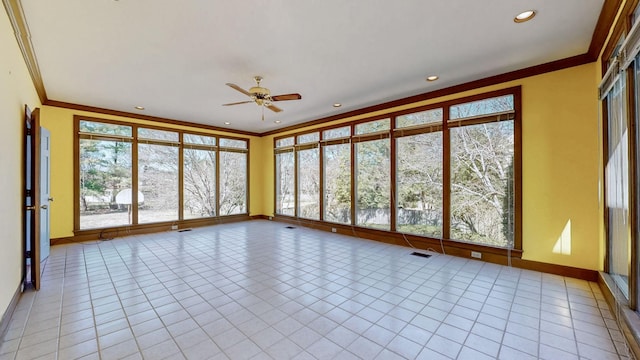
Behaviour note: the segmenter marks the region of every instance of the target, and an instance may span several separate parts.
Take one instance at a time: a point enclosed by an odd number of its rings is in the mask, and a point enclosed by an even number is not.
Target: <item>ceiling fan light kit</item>
[[[227,106],[236,105],[254,102],[255,103],[263,108],[265,107],[275,112],[284,111],[271,103],[273,102],[280,101],[297,100],[301,100],[301,95],[297,93],[285,94],[271,96],[271,91],[267,88],[261,87],[260,84],[263,79],[261,76],[255,76],[254,79],[257,85],[252,87],[247,91],[237,85],[230,83],[226,83],[226,85],[248,96],[252,100],[246,101],[223,104],[223,106]],[[262,119],[264,121],[264,114]]]

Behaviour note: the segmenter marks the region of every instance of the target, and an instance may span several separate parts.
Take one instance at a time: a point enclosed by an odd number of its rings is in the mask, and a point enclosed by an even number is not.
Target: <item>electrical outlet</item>
[[[331,228],[331,231],[334,233],[338,232],[337,231],[337,229],[335,228]]]
[[[171,228],[173,230],[177,230],[178,229],[178,225],[172,225]]]
[[[471,253],[471,257],[481,259],[482,257],[482,256],[481,252],[472,251]]]

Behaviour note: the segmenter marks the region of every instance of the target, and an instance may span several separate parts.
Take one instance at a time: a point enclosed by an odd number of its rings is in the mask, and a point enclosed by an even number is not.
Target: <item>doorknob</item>
[[[34,210],[37,208],[34,206],[26,206],[26,210]]]
[[[43,205],[42,204],[41,209],[48,209],[48,205]]]
[[[53,197],[49,197],[48,200],[48,201],[53,202],[54,200],[54,198]]]

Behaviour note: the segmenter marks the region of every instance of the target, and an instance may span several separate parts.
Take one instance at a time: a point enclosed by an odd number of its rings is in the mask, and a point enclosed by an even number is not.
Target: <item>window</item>
[[[179,203],[178,133],[153,129],[139,128],[138,133],[138,223],[147,223],[167,221],[177,221],[179,217]]]
[[[451,195],[450,238],[499,247],[514,247],[514,204],[513,174],[515,143],[514,121],[512,115],[492,116],[492,113],[501,114],[514,111],[513,96],[508,95],[463,104],[451,107],[450,122],[450,154],[451,172],[450,189]]]
[[[296,149],[297,163],[298,185],[297,187],[298,191],[297,198],[298,208],[297,213],[299,217],[310,219],[319,220],[320,216],[320,175],[319,171],[320,167],[319,150],[318,143],[319,137],[319,133],[314,133],[297,136],[297,143],[302,145]]]
[[[512,88],[390,114],[384,117],[361,120],[337,127],[322,129],[318,132],[291,135],[275,139],[276,177],[276,214],[420,236],[437,239],[445,239],[493,247],[521,249],[520,198],[521,160],[519,138],[519,116],[520,88]]]
[[[247,213],[247,184],[248,180],[247,173],[247,167],[248,143],[244,140],[227,139],[221,138],[220,141],[220,216]]]
[[[227,138],[154,127],[150,127],[104,120],[87,119],[76,115],[77,149],[78,156],[76,160],[78,189],[76,193],[77,208],[74,229],[79,230],[99,229],[153,223],[173,223],[184,220],[247,213],[248,181],[248,141],[244,139]]]
[[[323,218],[325,221],[345,224],[351,224],[351,158],[350,127],[343,127],[341,128],[327,130],[323,132],[323,140],[327,140],[325,141],[322,148],[323,156],[322,160],[324,179],[323,207],[324,211]]]
[[[390,207],[391,203],[390,174],[390,140],[388,130],[385,134],[375,135],[358,138],[355,147],[355,190],[356,224],[362,226],[390,230]],[[390,129],[390,119],[385,119],[356,125],[356,133],[360,134],[369,132],[376,133]]]
[[[99,227],[131,225],[132,148],[132,127],[97,122],[79,121],[79,155],[79,229],[87,229]]]
[[[216,208],[217,204],[216,195],[217,184],[216,179],[216,138],[212,137],[187,134],[184,135],[183,165],[184,169],[183,191],[184,197],[184,219],[188,219],[217,216],[217,212]]]
[[[396,205],[397,209],[396,215],[397,231],[438,238],[442,238],[443,216],[443,173],[442,108],[397,117],[397,128],[420,125],[433,125],[416,128],[416,131],[405,133],[401,131],[396,133],[396,153],[397,163],[396,167],[397,195]]]
[[[294,137],[276,140],[276,151],[275,155],[276,177],[276,203],[275,210],[276,214],[294,216],[295,214],[295,174],[294,141]]]

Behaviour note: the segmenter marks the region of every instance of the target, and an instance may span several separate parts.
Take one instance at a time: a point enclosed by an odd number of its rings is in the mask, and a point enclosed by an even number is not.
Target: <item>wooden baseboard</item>
[[[615,290],[617,286],[611,277],[607,273],[600,272],[598,275],[598,284],[609,306],[610,311],[616,318],[631,353],[635,359],[640,359],[640,316],[636,312],[629,308],[627,300],[622,295],[616,295],[617,291]]]
[[[17,288],[15,292],[9,305],[2,316],[0,320],[0,344],[3,342],[12,316],[14,312],[22,293],[22,282]]]
[[[329,223],[318,221],[276,215],[271,218],[276,221],[294,225],[298,225],[319,230],[347,235],[408,247],[412,246],[418,249],[442,252],[443,247],[446,254],[466,258],[471,258],[471,252],[481,252],[483,261],[503,265],[510,264],[514,267],[591,281],[598,281],[598,271],[521,259],[522,251],[514,249],[510,252],[503,248],[497,248],[462,242],[429,238],[413,235],[358,227],[347,225]]]
[[[49,241],[52,246],[57,245],[80,242],[114,238],[135,235],[155,233],[167,231],[174,231],[188,228],[192,228],[237,222],[252,220],[254,217],[247,214],[240,214],[213,218],[194,219],[172,222],[168,222],[118,227],[100,229],[84,230],[75,231],[74,236],[53,238]],[[177,226],[177,229],[172,229],[172,226]]]

